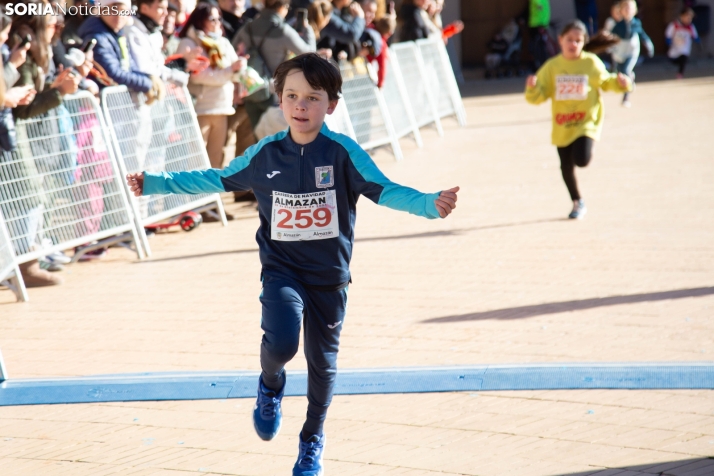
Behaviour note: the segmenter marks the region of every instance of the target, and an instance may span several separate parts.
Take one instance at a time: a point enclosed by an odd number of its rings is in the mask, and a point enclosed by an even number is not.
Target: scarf
[[[139,19],[145,26],[150,34],[160,30],[161,28],[154,20],[144,14],[139,14]]]

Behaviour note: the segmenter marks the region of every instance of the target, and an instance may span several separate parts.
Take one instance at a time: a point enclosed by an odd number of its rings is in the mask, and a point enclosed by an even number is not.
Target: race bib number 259
[[[575,100],[586,100],[589,90],[589,81],[587,75],[558,75],[556,78],[556,101]]]
[[[271,239],[278,241],[298,241],[317,240],[335,238],[339,236],[339,225],[336,202],[336,195],[333,189],[324,191],[304,194],[290,194],[274,191],[271,224]]]

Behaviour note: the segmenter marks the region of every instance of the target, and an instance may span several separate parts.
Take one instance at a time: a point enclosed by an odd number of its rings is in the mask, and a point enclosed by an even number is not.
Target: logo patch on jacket
[[[334,179],[333,166],[325,166],[323,167],[315,167],[316,188],[328,188],[334,186]]]

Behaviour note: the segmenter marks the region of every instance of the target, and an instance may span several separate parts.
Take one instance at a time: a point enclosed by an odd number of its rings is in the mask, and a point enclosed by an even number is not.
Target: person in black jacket
[[[244,25],[245,21],[242,16],[245,11],[245,0],[218,0],[218,4],[222,14],[221,22],[223,27],[224,35],[229,41],[233,39],[238,30]]]
[[[427,16],[424,9],[428,0],[404,0],[398,14],[398,25],[396,33],[396,41],[400,42],[413,41],[420,39],[424,39],[429,37],[431,31],[427,22]]]

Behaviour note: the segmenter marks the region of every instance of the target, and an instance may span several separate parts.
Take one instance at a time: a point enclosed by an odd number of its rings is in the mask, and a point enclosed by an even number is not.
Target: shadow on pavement
[[[206,253],[190,255],[184,255],[172,257],[146,260],[140,261],[133,261],[132,264],[148,264],[160,262],[169,261],[188,259],[201,258],[213,256],[217,256],[234,254],[251,253],[256,253],[260,250],[256,249],[229,250],[225,251],[210,252]]]
[[[447,323],[486,320],[491,319],[501,320],[524,319],[544,315],[583,310],[616,305],[660,301],[714,295],[714,287],[701,287],[668,291],[617,296],[541,304],[508,308],[482,312],[433,318],[421,321],[423,323]]]
[[[523,226],[536,224],[553,222],[568,221],[567,218],[551,218],[547,219],[543,219],[513,223],[499,224],[476,227],[420,233],[405,235],[386,236],[378,237],[355,238],[355,242],[384,241],[406,239],[427,238],[449,236],[455,236],[474,231],[476,231]]]
[[[557,473],[552,476],[651,476],[655,475],[660,476],[697,476],[714,475],[714,458],[709,457],[657,463],[617,468],[611,468],[600,470],[591,470],[575,473]]]
[[[500,224],[444,231],[429,232],[405,235],[359,238],[354,240],[358,242],[383,241],[405,239],[426,238],[458,235],[474,231],[522,226],[535,224],[552,222],[567,221],[567,219],[559,219],[551,218],[549,219],[544,219],[512,223]],[[225,255],[249,253],[256,253],[260,250],[256,249],[229,250],[189,255],[184,255],[165,258],[153,259],[131,262],[134,264],[148,264],[160,262],[187,259],[191,259]]]

